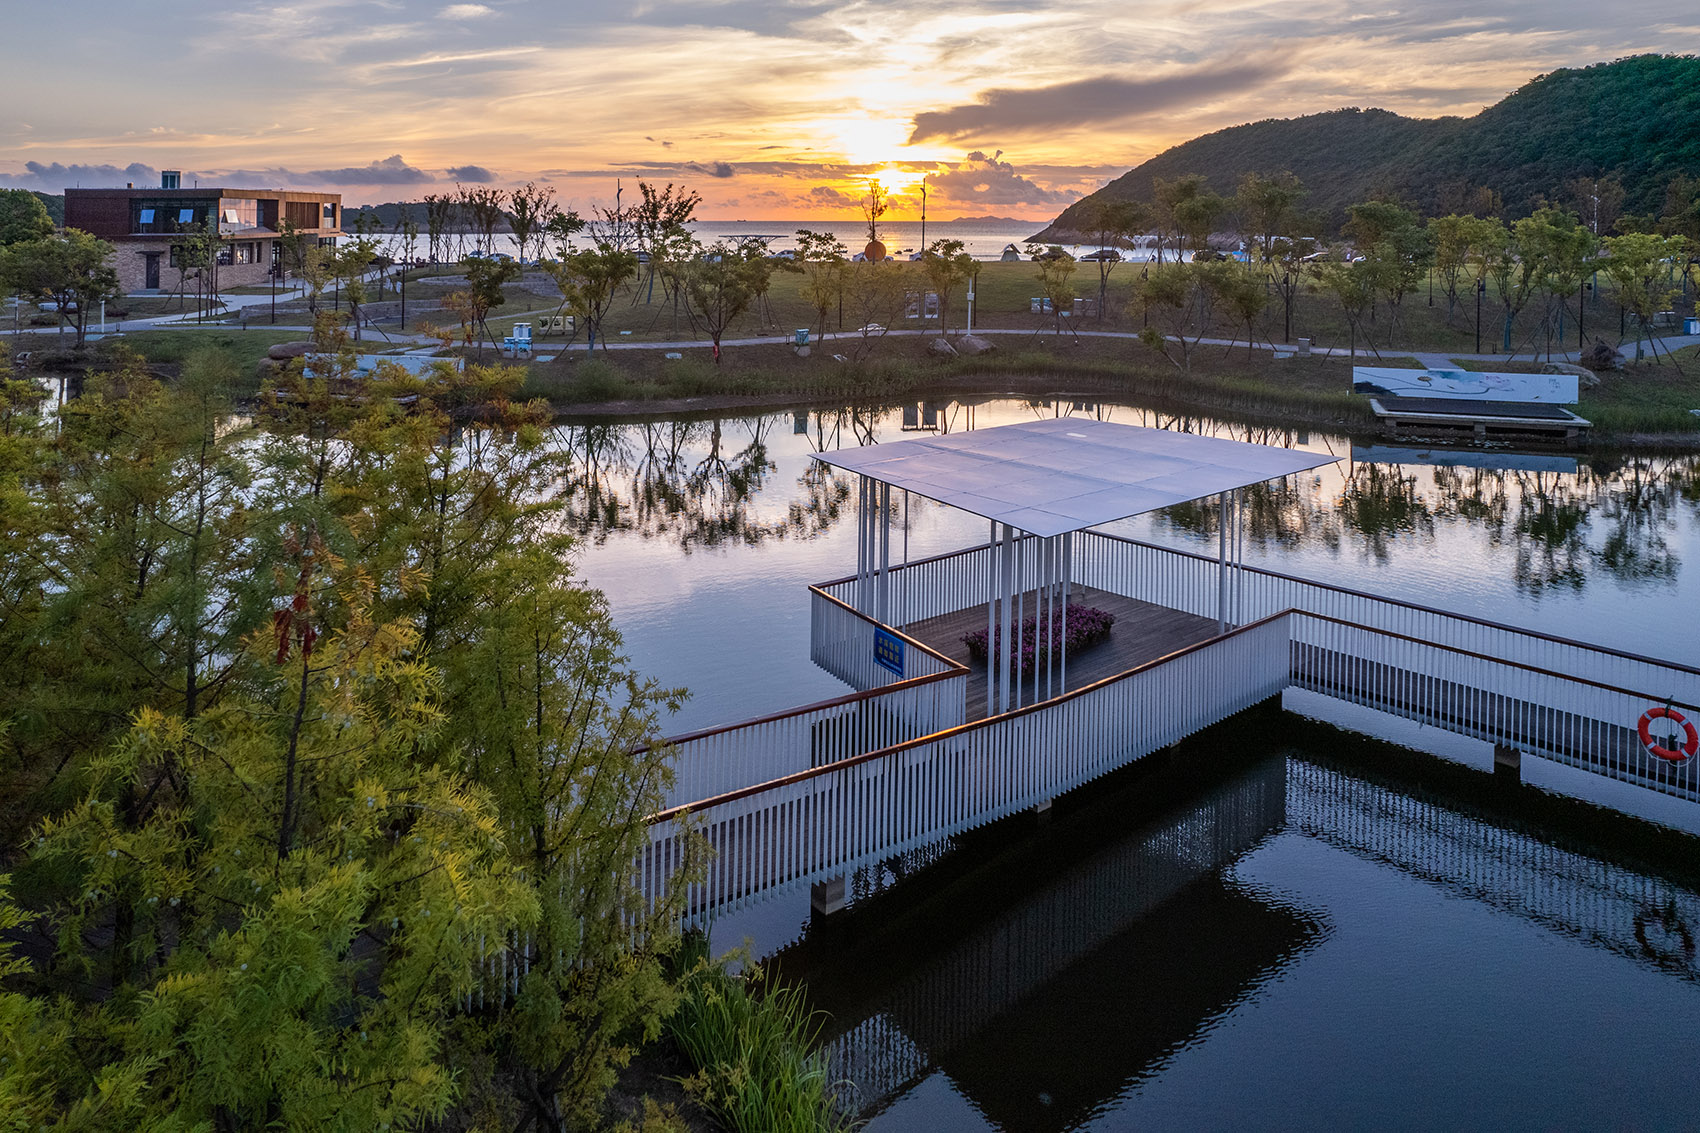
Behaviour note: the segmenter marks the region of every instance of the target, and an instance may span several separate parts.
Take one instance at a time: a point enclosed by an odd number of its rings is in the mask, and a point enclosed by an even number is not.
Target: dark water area
[[[1021,819],[964,840],[933,870],[869,897],[837,923],[823,923],[773,961],[828,1013],[828,1050],[877,1130],[1028,1130],[1235,1126],[1693,1128],[1700,1064],[1690,1056],[1700,1035],[1700,971],[1692,941],[1700,920],[1695,840],[1429,760],[1414,765],[1386,747],[1333,739],[1313,726],[1225,757],[1222,749],[1246,731],[1244,720],[1191,741],[1172,756],[1058,803],[1047,820]]]
[[[853,877],[850,910],[812,921],[806,893],[777,897],[714,924],[713,944],[767,958],[827,1013],[827,1046],[873,1130],[1013,1130],[1329,1126],[1700,1129],[1700,807],[1527,756],[1521,785],[1495,780],[1487,745],[1367,712],[1338,712],[1289,692],[1286,712],[1261,709],[1057,802],[1048,819],[1018,818]],[[1442,451],[1367,445],[1324,433],[1260,428],[1061,396],[557,426],[576,459],[569,495],[583,578],[604,590],[638,669],[693,693],[670,732],[722,724],[843,694],[847,688],[810,663],[808,586],[855,569],[851,484],[809,458],[813,451],[1070,413],[1310,449],[1338,457],[1336,464],[1247,492],[1249,564],[1686,664],[1700,666],[1700,459],[1670,456]],[[893,517],[893,542],[914,559],[984,542],[984,521],[914,498]],[[1192,505],[1111,526],[1115,533],[1214,554],[1214,508]],[[1307,715],[1431,754],[1413,754],[1307,721]]]

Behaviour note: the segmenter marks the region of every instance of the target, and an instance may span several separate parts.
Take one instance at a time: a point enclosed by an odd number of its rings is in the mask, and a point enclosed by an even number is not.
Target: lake
[[[1526,756],[1523,786],[1494,781],[1483,745],[1421,728],[1315,709],[1336,722],[1449,756],[1407,756],[1286,716],[1188,743],[1183,767],[1149,764],[1059,802],[1049,823],[1011,821],[856,878],[850,910],[811,927],[805,896],[774,900],[713,926],[717,948],[748,940],[829,1013],[828,1048],[875,1129],[1108,1129],[1186,1123],[1695,1127],[1700,1035],[1700,846],[1695,806]],[[579,460],[570,495],[583,579],[605,591],[636,667],[694,695],[667,727],[675,733],[767,713],[848,691],[809,662],[809,584],[852,573],[855,557],[851,485],[809,458],[813,451],[901,438],[928,425],[948,431],[1070,413],[1300,447],[1338,457],[1336,464],[1247,493],[1248,563],[1699,666],[1700,461],[1692,457],[1437,452],[1376,446],[1314,431],[1267,429],[1067,397],[1005,398],[558,427]],[[892,539],[912,559],[984,541],[985,521],[911,498]],[[1214,554],[1207,509],[1178,508],[1112,526],[1119,533]]]

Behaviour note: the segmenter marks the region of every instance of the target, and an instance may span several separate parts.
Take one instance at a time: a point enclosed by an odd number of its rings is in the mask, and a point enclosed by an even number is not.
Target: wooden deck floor
[[[1114,614],[1116,621],[1108,639],[1067,656],[1067,690],[1053,688],[1056,693],[1082,687],[1216,635],[1217,621],[1077,584],[1070,592],[1070,605],[1095,606]],[[986,663],[972,661],[961,637],[976,630],[984,631],[987,623],[986,606],[980,605],[910,624],[903,632],[969,668],[966,714],[969,721],[985,717],[987,701]],[[1041,671],[1038,698],[1024,690],[1024,704],[1043,698],[1043,675]],[[1030,590],[1025,599],[1029,617],[1035,609],[1035,596]]]

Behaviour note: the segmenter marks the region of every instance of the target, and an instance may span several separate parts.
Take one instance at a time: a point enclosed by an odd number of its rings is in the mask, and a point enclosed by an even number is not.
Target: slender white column
[[[877,619],[883,624],[891,624],[890,597],[890,485],[883,483],[879,485],[879,513],[880,517],[878,614]]]
[[[987,627],[986,650],[987,676],[987,716],[995,714],[995,698],[997,607],[996,597],[998,590],[997,581],[1000,575],[998,524],[991,520],[989,528],[989,540],[987,594]]]
[[[903,489],[903,514],[902,533],[903,537],[902,556],[903,571],[901,575],[903,582],[901,590],[901,628],[908,629],[911,605],[910,600],[911,573],[908,569],[909,535],[909,490]]]
[[[1027,568],[1029,547],[1023,533],[1016,531],[1014,535],[1017,552],[1015,564],[1014,590],[1015,598],[1013,651],[1014,669],[1013,673],[1014,695],[1014,705],[1019,708],[1024,702],[1024,687],[1026,683],[1024,669],[1024,646],[1025,592],[1027,588]]]
[[[1235,625],[1245,625],[1244,596],[1244,557],[1245,533],[1243,489],[1235,489],[1233,495],[1234,527],[1234,576],[1233,615]]]
[[[1218,605],[1218,633],[1226,632],[1227,614],[1228,515],[1229,501],[1227,492],[1219,494],[1218,506],[1219,512]]]
[[[1059,693],[1067,692],[1066,669],[1067,658],[1066,647],[1067,640],[1066,629],[1066,619],[1072,581],[1072,547],[1074,539],[1074,532],[1067,532],[1062,537],[1062,549],[1061,618],[1064,627],[1059,654]]]
[[[1000,712],[1009,710],[1011,703],[1012,682],[1010,669],[1014,655],[1012,621],[1015,546],[1013,541],[1014,529],[1003,523],[1002,528],[1004,549],[1000,596],[1001,602],[1000,620],[1002,665],[999,683],[999,700]]]

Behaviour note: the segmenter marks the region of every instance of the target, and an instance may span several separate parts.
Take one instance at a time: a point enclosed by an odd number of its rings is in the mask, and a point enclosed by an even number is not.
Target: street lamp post
[[[1477,298],[1476,309],[1476,343],[1475,350],[1476,354],[1481,354],[1481,330],[1482,304],[1486,289],[1485,280],[1478,278],[1476,293]]]

